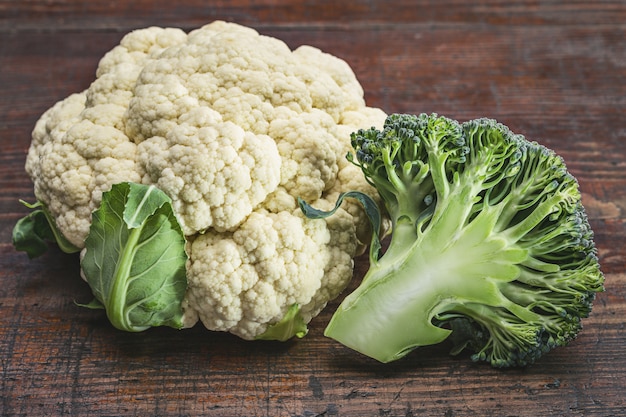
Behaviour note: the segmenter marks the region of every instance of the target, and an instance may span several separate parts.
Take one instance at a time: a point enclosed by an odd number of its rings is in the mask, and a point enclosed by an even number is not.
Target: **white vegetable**
[[[331,208],[341,191],[360,190],[375,195],[358,169],[344,159],[350,148],[349,133],[361,127],[382,126],[386,115],[379,109],[366,107],[361,87],[347,63],[308,45],[291,51],[285,43],[242,26],[218,21],[186,34],[181,30],[154,27],[131,32],[99,62],[95,81],[84,92],[72,95],[49,109],[36,124],[25,167],[35,185],[35,196],[45,205],[60,231],[70,243],[82,249],[91,224],[91,212],[99,206],[103,193],[119,182],[154,184],[171,198],[172,206],[188,242],[187,293],[183,302],[185,326],[191,326],[199,319],[211,330],[229,331],[249,340],[262,335],[270,325],[278,323],[295,303],[305,324],[345,287],[352,275],[352,258],[361,251],[369,233],[367,218],[357,204],[348,203],[331,219],[318,223],[304,218],[297,205],[298,196],[321,208]]]

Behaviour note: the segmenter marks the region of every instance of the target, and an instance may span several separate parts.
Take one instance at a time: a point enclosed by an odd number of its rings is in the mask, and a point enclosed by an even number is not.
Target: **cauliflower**
[[[34,183],[35,195],[62,236],[78,249],[84,248],[92,223],[92,213],[101,205],[103,197],[116,183],[129,182],[153,186],[166,194],[187,242],[186,292],[182,301],[184,327],[191,327],[199,320],[210,330],[228,331],[245,339],[259,338],[297,305],[300,318],[306,324],[345,288],[352,275],[353,258],[363,250],[370,231],[367,219],[359,205],[347,203],[335,216],[322,222],[306,219],[298,208],[298,196],[321,208],[331,208],[340,193],[349,189],[375,194],[356,167],[344,158],[351,149],[349,133],[362,127],[382,126],[386,116],[382,110],[366,106],[362,88],[347,63],[314,47],[302,46],[293,51],[281,41],[236,24],[217,21],[186,34],[180,29],[152,27],[131,32],[99,62],[95,81],[83,92],[71,95],[45,112],[35,126],[25,168]]]

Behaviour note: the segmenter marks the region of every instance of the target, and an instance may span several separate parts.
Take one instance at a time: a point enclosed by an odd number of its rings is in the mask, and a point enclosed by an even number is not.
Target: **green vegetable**
[[[604,279],[600,269],[591,229],[583,207],[577,181],[567,170],[562,159],[550,150],[513,133],[503,125],[488,119],[473,120],[462,124],[444,117],[422,114],[418,116],[396,114],[388,117],[382,131],[373,128],[352,133],[352,144],[357,154],[348,158],[360,167],[368,181],[378,190],[393,225],[389,246],[383,254],[376,250],[370,252],[370,268],[359,287],[345,298],[327,326],[325,334],[355,350],[383,362],[399,359],[417,347],[439,343],[449,337],[454,344],[453,355],[467,348],[473,351],[472,360],[486,361],[497,367],[529,365],[553,348],[567,344],[581,330],[581,318],[588,317],[596,293],[603,290]],[[302,201],[301,208],[310,218],[330,215],[312,209]],[[374,246],[379,248],[378,237],[374,236]],[[365,209],[373,218],[371,205]]]
[[[39,202],[32,205],[20,199],[22,204],[29,208],[34,210],[26,216],[18,220],[12,232],[12,241],[16,250],[26,252],[30,259],[43,255],[48,249],[48,242],[55,242],[61,250],[67,253],[74,253],[80,250],[68,241],[58,230],[52,217],[43,203]]]
[[[130,183],[120,183],[113,186],[109,192],[104,193],[100,207],[92,213],[92,222],[81,263],[83,274],[96,299],[86,306],[93,308],[104,308],[111,323],[118,329],[135,332],[155,326],[183,327],[181,303],[187,287],[185,268],[187,257],[185,250],[185,239],[171,206],[169,197],[156,187]]]
[[[308,332],[308,327],[301,314],[301,308],[297,303],[292,305],[282,319],[278,322],[269,326],[266,331],[255,338],[257,340],[267,340],[286,341],[295,336],[299,338],[305,337]]]

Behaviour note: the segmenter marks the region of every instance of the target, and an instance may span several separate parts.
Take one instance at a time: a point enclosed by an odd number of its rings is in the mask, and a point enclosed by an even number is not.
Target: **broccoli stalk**
[[[395,115],[388,116],[382,131],[373,128],[352,133],[352,143],[357,156],[347,155],[350,160],[361,168],[369,183],[377,189],[392,223],[392,233],[387,250],[381,254],[378,234],[373,236],[369,270],[358,288],[344,299],[324,331],[326,335],[359,352],[383,362],[397,360],[417,347],[436,344],[450,337],[454,345],[453,354],[466,348],[474,350],[473,361],[486,361],[497,367],[529,365],[552,348],[568,344],[581,329],[581,319],[590,313],[595,293],[603,290],[603,282],[592,234],[581,200],[576,179],[567,171],[562,159],[552,151],[513,133],[503,125],[489,119],[473,120],[462,124],[438,115]],[[361,194],[367,214],[380,225],[380,214],[373,201]],[[316,210],[301,201],[301,209],[309,218],[321,218],[333,214]]]

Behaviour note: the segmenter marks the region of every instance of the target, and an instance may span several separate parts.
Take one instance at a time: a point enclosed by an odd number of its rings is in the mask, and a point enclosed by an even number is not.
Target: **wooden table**
[[[0,0],[0,414],[4,416],[271,416],[626,416],[626,245],[626,3],[620,0],[556,1],[371,0],[302,2],[297,0],[221,1]],[[54,251],[33,261],[12,248],[10,234],[15,221],[27,212],[17,199],[33,200],[32,186],[23,168],[31,131],[38,116],[55,102],[90,85],[99,58],[132,29],[153,25],[193,28],[217,19],[235,21],[284,40],[292,47],[308,43],[347,60],[364,86],[368,103],[390,112],[436,112],[461,120],[488,115],[560,152],[580,182],[606,278],[606,292],[600,294],[580,336],[568,346],[554,351],[527,369],[500,370],[447,355],[447,346],[425,348],[394,364],[382,365],[356,355],[321,334],[334,304],[312,322],[306,339],[287,343],[248,343],[226,334],[212,334],[200,327],[184,331],[156,329],[133,335],[114,330],[99,312],[78,308],[74,302],[90,300],[89,288],[80,280],[77,257]],[[367,263],[359,258],[356,276],[362,276]]]

